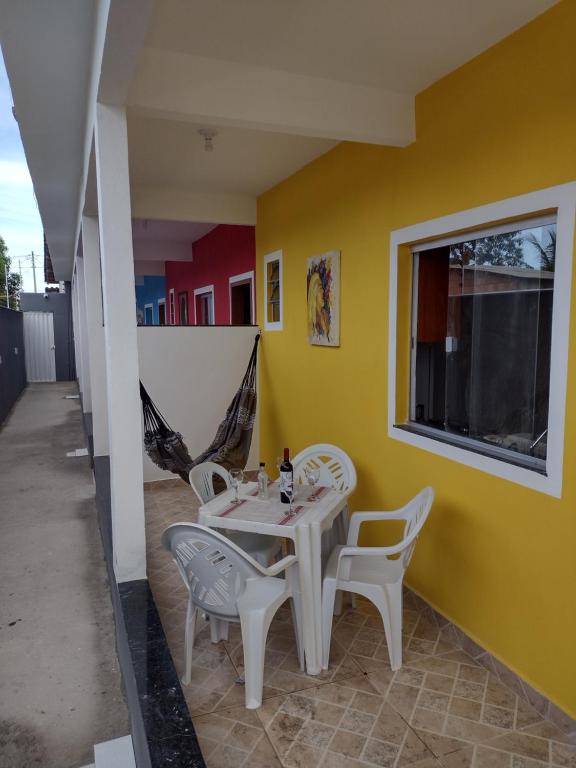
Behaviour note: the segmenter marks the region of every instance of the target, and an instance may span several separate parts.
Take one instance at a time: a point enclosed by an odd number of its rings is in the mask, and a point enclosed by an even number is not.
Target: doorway
[[[158,302],[158,308],[159,326],[166,326],[166,303],[165,299],[160,299]]]
[[[53,312],[37,312],[32,311],[23,313],[24,341],[27,382],[52,382],[56,380],[54,329]]]
[[[206,287],[194,290],[195,310],[195,319],[196,325],[214,325],[214,286],[206,286]]]
[[[178,293],[179,309],[179,325],[188,325],[188,293],[186,291]]]
[[[229,278],[230,321],[230,325],[251,325],[255,323],[254,310],[253,281],[254,272],[249,272]]]

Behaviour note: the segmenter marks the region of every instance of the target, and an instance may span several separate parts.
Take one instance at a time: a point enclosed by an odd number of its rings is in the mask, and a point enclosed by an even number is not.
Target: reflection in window
[[[267,321],[270,323],[280,321],[280,261],[277,259],[268,262],[266,266],[267,270]]]
[[[433,243],[414,248],[415,288],[414,292],[415,332],[412,361],[411,421],[448,433],[544,460],[546,456],[556,227],[553,218],[542,222],[525,222],[508,231],[490,232],[435,247]]]

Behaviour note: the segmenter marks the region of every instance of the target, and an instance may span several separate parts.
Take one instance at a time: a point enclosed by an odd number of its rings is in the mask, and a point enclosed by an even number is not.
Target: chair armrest
[[[282,572],[297,562],[298,559],[296,555],[292,554],[285,557],[279,561],[274,563],[268,567],[264,567],[262,566],[254,560],[253,563],[262,574],[268,576],[275,576]]]
[[[406,521],[400,510],[390,512],[383,512],[379,511],[371,512],[356,512],[351,515],[349,523],[349,528],[347,542],[347,546],[356,546],[358,542],[359,531],[362,523],[373,521],[396,520]]]
[[[344,557],[363,556],[386,556],[400,553],[406,546],[406,542],[405,540],[395,545],[384,547],[370,547],[344,546],[340,551],[338,557],[340,562]]]

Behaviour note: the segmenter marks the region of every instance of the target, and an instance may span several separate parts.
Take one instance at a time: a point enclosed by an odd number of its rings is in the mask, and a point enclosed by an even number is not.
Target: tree
[[[523,239],[532,245],[536,249],[540,263],[540,269],[544,271],[554,271],[555,267],[556,237],[556,227],[551,227],[546,230],[547,241],[544,245],[540,241],[533,233],[530,233]]]
[[[6,282],[8,282],[8,290],[9,306],[13,309],[18,309],[19,305],[21,287],[21,278],[19,274],[10,272],[11,260],[8,254],[8,248],[2,236],[0,234],[0,306],[7,306],[6,297]]]
[[[466,266],[470,264],[478,266],[483,265],[498,266],[521,267],[529,268],[524,259],[522,240],[517,231],[489,236],[455,244],[450,247],[450,263],[455,265]]]

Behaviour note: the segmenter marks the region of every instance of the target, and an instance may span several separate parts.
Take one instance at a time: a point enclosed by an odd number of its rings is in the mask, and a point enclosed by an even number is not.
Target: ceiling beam
[[[97,100],[101,103],[118,106],[124,106],[140,50],[143,46],[153,6],[155,0],[110,0],[98,93]]]
[[[414,97],[381,89],[181,53],[145,48],[129,92],[128,105],[141,113],[169,119],[187,120],[210,125],[232,126],[337,140],[346,140],[404,147],[415,139]]]
[[[223,224],[256,225],[256,199],[250,196],[194,192],[183,189],[155,186],[136,186],[131,186],[131,209],[133,218],[158,219],[172,221]]]

